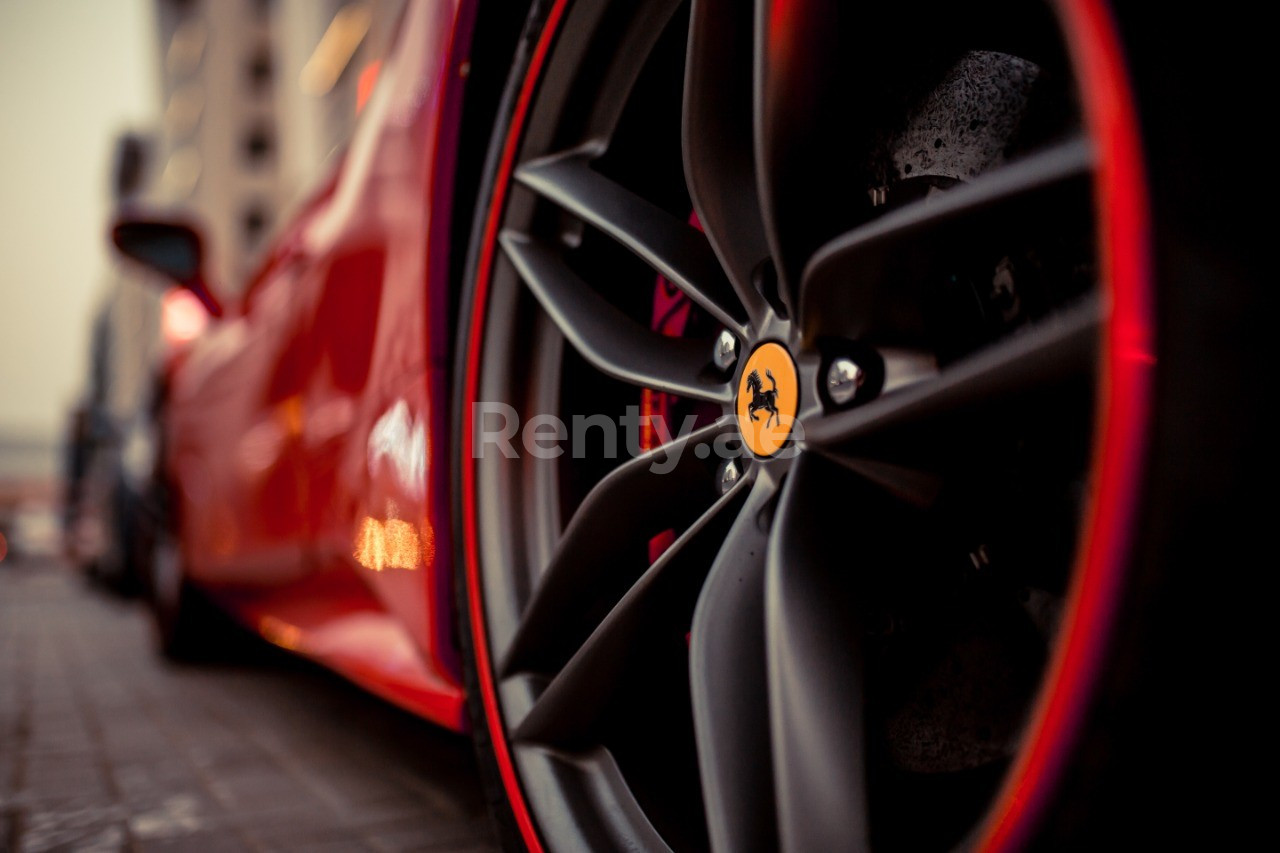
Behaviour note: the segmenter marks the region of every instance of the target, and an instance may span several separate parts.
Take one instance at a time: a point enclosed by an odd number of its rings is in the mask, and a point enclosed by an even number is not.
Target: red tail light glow
[[[165,342],[171,346],[176,346],[188,343],[200,335],[208,324],[209,315],[207,310],[197,297],[186,288],[173,288],[166,292],[161,302],[161,322],[162,332]]]

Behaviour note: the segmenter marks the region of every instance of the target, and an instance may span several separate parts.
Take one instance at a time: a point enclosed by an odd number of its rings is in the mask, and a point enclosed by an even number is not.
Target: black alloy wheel
[[[555,2],[536,47],[519,62],[495,148],[470,300],[460,410],[467,564],[459,578],[473,633],[467,642],[477,726],[486,730],[523,843],[557,849],[938,849],[989,842],[1010,779],[1034,744],[1036,706],[1065,638],[1060,627],[1080,575],[1099,472],[1101,352],[1113,302],[1099,241],[1098,148],[1082,106],[1083,75],[1054,4],[1018,1],[914,6],[908,27],[899,7],[810,2]],[[557,456],[476,447],[476,403],[509,405],[524,426],[537,415],[625,422],[629,409],[656,392],[669,401],[667,444],[611,447],[604,429],[574,429]],[[740,412],[781,403],[790,394],[795,427],[762,449]],[[654,290],[668,281],[690,302],[678,337],[654,327]],[[770,345],[784,361],[762,362]]]

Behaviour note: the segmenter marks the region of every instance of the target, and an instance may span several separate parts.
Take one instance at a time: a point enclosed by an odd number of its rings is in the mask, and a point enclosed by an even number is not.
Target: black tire
[[[522,3],[498,4],[482,2],[475,25],[461,135],[460,157],[472,157],[466,152],[485,151],[482,161],[459,163],[459,187],[472,186],[474,193],[460,192],[453,213],[455,223],[465,223],[471,227],[458,229],[460,237],[453,241],[454,257],[466,261],[454,269],[459,317],[456,329],[466,329],[475,282],[477,258],[503,143],[532,52],[543,27],[552,0],[536,0],[525,13]],[[502,782],[481,700],[472,635],[466,616],[469,609],[460,524],[454,523],[454,596],[468,717],[483,788],[494,828],[505,850],[519,850],[525,848]],[[454,411],[458,409],[466,360],[466,335],[460,332],[455,340]],[[453,489],[455,522],[462,517],[460,488]],[[460,446],[460,422],[456,417],[451,424],[454,448]],[[457,483],[461,470],[455,458],[452,478]]]
[[[187,578],[181,550],[171,519],[167,518],[146,538],[151,551],[147,559],[146,598],[153,620],[156,648],[162,656],[176,663],[203,663],[227,658],[240,648],[243,642],[243,632],[198,589]]]
[[[127,594],[130,568],[130,548],[128,527],[129,521],[125,495],[119,472],[115,471],[111,477],[112,483],[109,496],[106,502],[107,518],[106,524],[107,534],[104,550],[94,565],[93,578],[113,593]]]
[[[176,543],[167,532],[156,537],[151,561],[150,600],[158,649],[163,656],[176,662],[194,662],[207,659],[211,646],[209,605],[183,576],[180,553]]]
[[[150,572],[148,566],[151,548],[145,529],[146,521],[144,508],[141,501],[132,493],[124,481],[123,472],[117,470],[113,477],[113,484],[109,507],[110,519],[108,540],[105,551],[96,565],[94,577],[115,594],[125,597],[134,597],[144,592]]]
[[[1272,621],[1270,597],[1249,595],[1257,580],[1258,554],[1274,552],[1273,513],[1254,497],[1272,489],[1272,468],[1257,462],[1275,451],[1267,394],[1258,392],[1269,369],[1261,360],[1272,314],[1259,308],[1274,276],[1273,240],[1253,209],[1255,188],[1246,181],[1221,181],[1222,163],[1245,163],[1238,141],[1265,134],[1255,85],[1273,48],[1270,34],[1247,26],[1247,10],[1231,2],[1193,16],[1155,19],[1140,3],[1112,2],[1139,114],[1150,198],[1157,365],[1143,511],[1135,526],[1129,578],[1120,600],[1113,649],[1073,760],[1033,842],[1035,849],[1241,849],[1258,833],[1271,834],[1274,825],[1243,768],[1274,724],[1257,682],[1245,672],[1273,639],[1258,636]]]

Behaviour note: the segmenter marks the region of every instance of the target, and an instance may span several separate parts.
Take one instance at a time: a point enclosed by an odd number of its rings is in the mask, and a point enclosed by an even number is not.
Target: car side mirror
[[[184,287],[196,296],[213,317],[222,316],[222,306],[208,285],[204,272],[203,241],[198,231],[189,224],[159,218],[126,216],[116,220],[112,227],[112,242],[122,254]]]

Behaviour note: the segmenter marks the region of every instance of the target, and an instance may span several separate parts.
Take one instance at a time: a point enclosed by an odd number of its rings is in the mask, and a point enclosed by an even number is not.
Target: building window
[[[179,77],[190,76],[200,67],[208,41],[208,27],[202,19],[188,16],[175,30],[170,40],[165,57],[165,67],[169,74]]]
[[[274,153],[275,144],[274,133],[267,125],[262,124],[250,128],[246,134],[243,141],[244,153],[247,164],[252,167],[260,167],[266,165],[271,159]]]
[[[176,88],[171,95],[164,114],[165,129],[172,139],[181,140],[191,136],[201,119],[203,113],[205,101],[201,87],[196,83],[187,83]]]
[[[242,235],[245,246],[250,249],[255,248],[264,235],[270,222],[270,215],[266,207],[263,203],[255,201],[249,204],[245,209],[242,215],[241,222]]]
[[[260,94],[266,92],[272,84],[273,71],[271,54],[269,48],[264,45],[251,55],[247,69],[247,74],[249,85],[252,91]]]
[[[186,145],[175,150],[170,156],[161,175],[161,189],[168,199],[176,201],[186,199],[193,193],[200,178],[202,170],[202,160],[199,153],[194,146]]]

